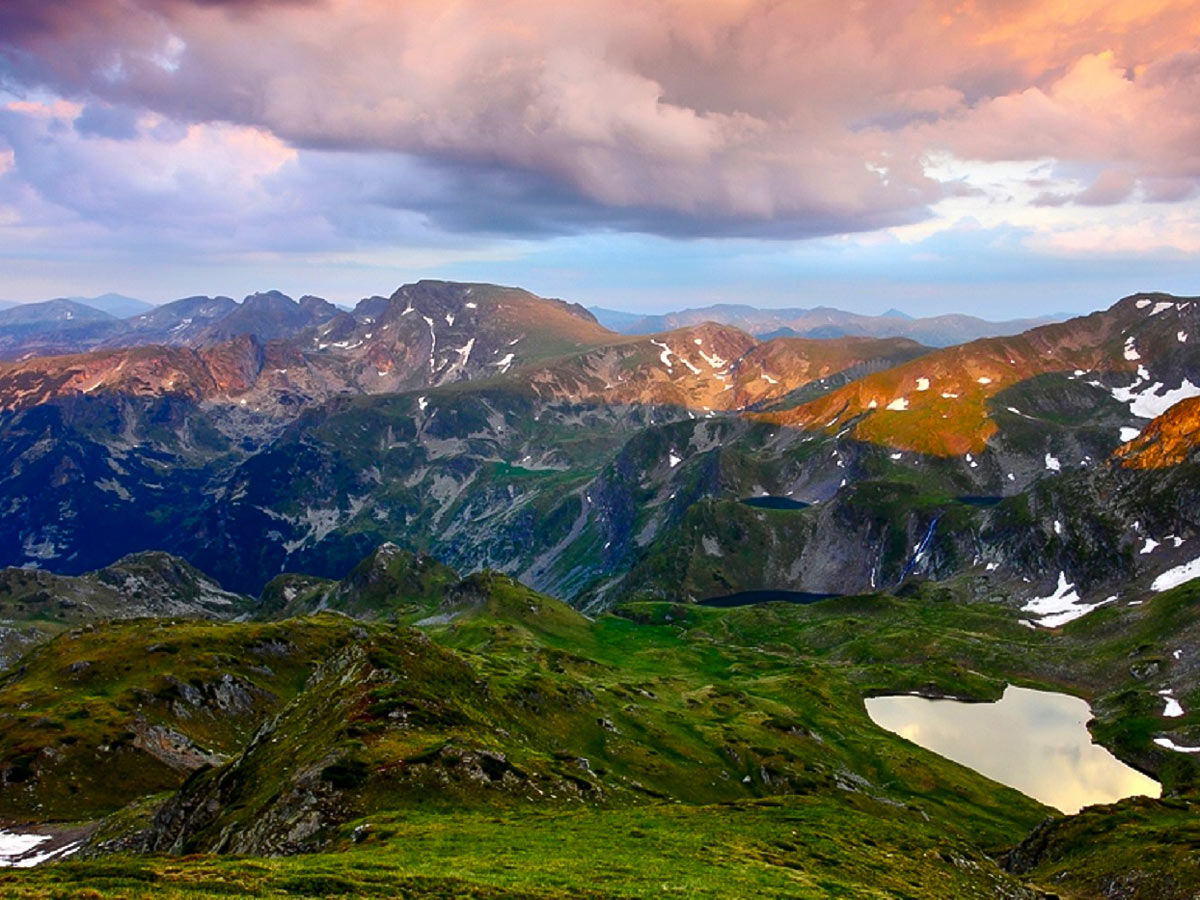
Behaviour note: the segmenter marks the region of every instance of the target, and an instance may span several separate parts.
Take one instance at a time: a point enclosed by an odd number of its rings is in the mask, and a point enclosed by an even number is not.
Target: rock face
[[[1200,397],[1192,397],[1179,402],[1149,423],[1139,436],[1117,449],[1116,454],[1124,466],[1132,468],[1149,469],[1177,466],[1193,458],[1200,443]]]

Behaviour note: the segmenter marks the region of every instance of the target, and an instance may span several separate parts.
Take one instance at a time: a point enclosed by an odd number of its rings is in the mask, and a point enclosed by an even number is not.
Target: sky
[[[19,301],[116,291],[156,302],[197,294],[243,295],[270,288],[349,302],[422,278],[494,281],[593,305],[648,312],[726,301],[771,306],[833,305],[872,314],[894,306],[917,316],[956,311],[997,319],[1101,308],[1138,289],[1200,295],[1200,0],[522,0],[0,0],[0,298]]]

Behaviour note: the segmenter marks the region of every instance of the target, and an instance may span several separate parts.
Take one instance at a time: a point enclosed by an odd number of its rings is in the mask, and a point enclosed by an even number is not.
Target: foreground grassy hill
[[[294,585],[294,613],[336,597],[363,619],[327,612],[265,624],[152,621],[98,624],[67,632],[32,653],[0,686],[0,760],[24,755],[23,771],[8,765],[0,782],[0,809],[11,820],[93,820],[84,859],[0,876],[0,892],[13,897],[391,896],[436,897],[697,896],[1036,897],[1046,885],[1062,897],[1107,897],[1116,878],[1127,897],[1183,897],[1200,888],[1188,824],[1199,774],[1195,759],[1154,745],[1158,734],[1196,744],[1200,726],[1190,711],[1198,694],[1191,649],[1200,635],[1200,585],[1185,585],[1141,605],[1108,607],[1055,632],[1025,629],[1003,606],[958,603],[933,586],[806,605],[774,604],[725,610],[668,603],[634,603],[594,620],[493,572],[439,585],[447,570],[389,550],[341,584]],[[1094,703],[1096,735],[1119,755],[1162,780],[1168,799],[1129,801],[1067,817],[874,726],[862,698],[889,691],[995,699],[1008,681],[1077,693]],[[141,729],[193,750],[187,766],[152,765]],[[398,584],[382,615],[357,601],[385,583]],[[1159,690],[1169,686],[1190,712],[1164,720]]]

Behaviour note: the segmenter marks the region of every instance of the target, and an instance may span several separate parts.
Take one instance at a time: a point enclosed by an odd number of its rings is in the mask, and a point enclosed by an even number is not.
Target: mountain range
[[[197,346],[219,338],[244,334],[267,340],[290,336],[347,311],[318,297],[304,296],[297,302],[276,290],[248,296],[240,304],[228,297],[188,297],[157,306],[115,293],[22,304],[0,302],[0,312],[21,308],[9,318],[0,317],[0,359],[18,359],[41,355],[82,352],[99,347],[133,346],[156,344]],[[729,325],[759,338],[904,337],[936,348],[982,337],[1014,334],[1066,316],[995,322],[958,314],[917,319],[892,309],[880,316],[866,316],[829,308],[803,309],[758,309],[750,306],[725,304],[649,317],[597,307],[588,310],[604,328],[623,334],[650,334],[709,323]],[[374,297],[359,302],[364,309],[384,298]],[[123,321],[118,323],[96,317],[93,310]]]
[[[893,308],[878,316],[861,315],[830,307],[761,309],[741,304],[717,304],[705,307],[685,309],[658,315],[645,316],[597,307],[589,309],[603,325],[615,331],[628,334],[650,334],[708,322],[726,324],[762,338],[787,337],[826,338],[848,336],[905,337],[933,347],[942,347],[986,337],[1014,335],[1038,326],[1069,318],[1064,314],[1028,319],[991,321],[963,314],[949,314],[917,319]]]
[[[183,301],[139,318],[168,336],[184,318],[199,326],[189,346],[138,346],[0,366],[0,395],[9,471],[0,488],[15,514],[3,524],[7,564],[41,564],[77,573],[139,550],[169,548],[240,590],[256,591],[281,567],[340,575],[377,541],[395,540],[467,569],[493,566],[590,608],[629,588],[700,598],[724,590],[722,582],[662,569],[667,559],[720,572],[764,515],[741,501],[763,494],[810,506],[805,514],[771,518],[789,534],[784,554],[766,553],[765,565],[737,567],[739,588],[868,589],[907,574],[945,577],[991,563],[1018,591],[1066,575],[1098,591],[1114,587],[1066,546],[1048,556],[1014,556],[1008,531],[999,545],[994,523],[1033,487],[1090,474],[1115,492],[1135,467],[1109,463],[1120,446],[1200,384],[1187,336],[1197,332],[1197,305],[1156,295],[1129,297],[1103,313],[937,351],[899,339],[756,339],[727,325],[690,326],[652,336],[614,335],[583,309],[509,288],[422,281],[343,313],[321,302],[258,294],[235,309],[281,336],[267,341],[246,332],[218,301]],[[889,504],[896,518],[866,529],[844,527],[861,491],[892,493],[906,489]],[[964,527],[931,544],[916,563],[907,549],[934,518],[956,516]],[[169,540],[146,541],[146,515],[171,523]],[[733,544],[717,533],[715,521],[744,521],[746,533]],[[1155,516],[1135,509],[1129,514],[1127,545]],[[686,550],[674,542],[704,526],[715,530]],[[98,541],[99,518],[131,523]],[[1174,555],[1166,548],[1142,562],[1168,564]],[[216,306],[216,326],[196,312]]]
[[[571,858],[560,895],[651,895],[653,872],[674,866],[700,887],[731,867],[748,871],[745,895],[784,896],[821,877],[827,894],[1040,897],[1182,897],[1200,889],[1200,874],[1180,833],[1195,812],[1200,689],[1194,652],[1200,579],[1200,299],[1137,293],[1089,315],[940,347],[896,335],[764,336],[721,321],[673,322],[663,331],[610,330],[587,308],[509,287],[424,280],[342,310],[316,297],[187,298],[120,320],[66,300],[0,313],[9,330],[32,324],[9,356],[48,346],[56,353],[0,362],[0,653],[9,670],[0,680],[0,818],[43,823],[64,848],[106,861],[76,864],[99,886],[117,858],[125,879],[185,894],[221,880],[235,897],[286,888],[302,895],[411,892],[468,896],[554,896],[523,875],[495,882],[484,850],[519,833],[513,873],[551,844]],[[995,700],[1010,682],[1074,693],[1093,704],[1092,735],[1166,792],[1066,817],[873,726],[862,698],[889,692]],[[462,867],[445,871],[423,840],[446,826],[469,836]],[[169,862],[146,853],[286,856],[292,863]],[[636,853],[604,836],[636,832],[648,840]],[[594,872],[638,860],[598,888]],[[389,874],[377,885],[359,864],[372,859]]]

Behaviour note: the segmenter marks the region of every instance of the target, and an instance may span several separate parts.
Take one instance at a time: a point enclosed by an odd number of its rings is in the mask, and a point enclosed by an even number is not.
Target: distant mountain
[[[954,314],[917,319],[893,309],[881,316],[867,316],[827,307],[762,309],[747,305],[719,304],[652,316],[638,316],[625,312],[599,308],[590,309],[601,323],[612,330],[628,334],[649,334],[709,321],[733,326],[763,339],[782,337],[828,338],[844,336],[905,337],[928,346],[943,347],[983,337],[1010,335],[1066,318],[1059,316],[992,322],[968,315]]]
[[[640,314],[594,306],[587,309],[604,328],[621,333],[630,334],[643,333],[652,333],[654,329],[646,328],[645,324],[650,317]]]
[[[68,299],[56,299],[37,303],[20,304],[0,312],[0,357],[9,359],[77,351],[94,347],[123,330],[123,323],[112,315]]]
[[[138,299],[115,293],[108,293],[95,297],[73,297],[67,298],[73,301],[107,313],[118,318],[122,319],[141,314],[153,309],[154,305]]]
[[[229,297],[192,296],[164,304],[126,320],[126,330],[107,343],[111,346],[125,346],[143,344],[158,344],[170,346],[190,346],[199,342],[211,326],[225,318],[238,308],[238,304]]]
[[[263,342],[292,338],[311,328],[339,318],[350,320],[349,315],[321,298],[305,297],[298,302],[278,291],[249,295],[241,304],[227,297],[189,297],[156,307],[114,294],[82,301],[65,299],[21,305],[0,312],[0,359],[25,359],[38,356],[76,354],[94,349],[156,345],[171,346],[210,347],[244,336]],[[123,319],[95,307],[104,305],[118,312],[135,311],[133,315]]]
[[[277,290],[249,295],[238,305],[203,331],[198,339],[198,343],[214,343],[242,336],[252,336],[264,341],[293,337],[307,329],[324,323],[338,316],[346,315],[329,302],[313,296],[306,296],[297,301]]]

